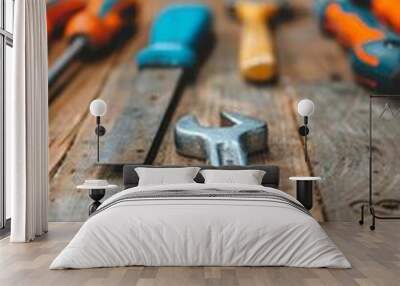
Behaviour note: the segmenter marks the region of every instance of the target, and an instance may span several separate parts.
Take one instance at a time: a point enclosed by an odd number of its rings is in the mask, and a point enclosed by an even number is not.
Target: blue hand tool
[[[139,52],[136,58],[139,68],[147,66],[161,66],[192,67],[197,63],[198,58],[197,54],[203,43],[210,35],[212,15],[208,7],[202,4],[176,4],[168,7],[162,11],[155,20],[151,29],[149,43],[148,47]]]
[[[198,53],[210,37],[212,28],[211,13],[207,6],[200,4],[181,4],[170,6],[163,10],[154,21],[151,29],[149,43],[147,47],[138,53],[136,59],[140,72],[133,78],[126,74],[119,84],[124,87],[124,91],[129,95],[119,116],[115,121],[108,135],[107,141],[100,157],[99,164],[110,165],[123,165],[131,163],[151,164],[155,158],[176,106],[177,99],[184,86],[187,82],[185,76],[189,69],[193,68],[199,60]]]

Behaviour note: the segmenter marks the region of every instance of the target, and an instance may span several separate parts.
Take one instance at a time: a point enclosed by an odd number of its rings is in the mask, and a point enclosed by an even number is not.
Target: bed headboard
[[[279,186],[279,181],[280,177],[279,172],[279,166],[254,165],[252,166],[223,166],[219,167],[207,166],[196,166],[202,169],[210,169],[233,170],[247,170],[252,169],[263,170],[267,173],[263,176],[262,185],[267,187],[278,188]],[[167,165],[163,166],[141,165],[124,165],[123,170],[123,179],[124,189],[134,187],[138,185],[139,178],[135,170],[136,167],[155,167],[160,168],[183,167],[181,166],[169,166]],[[195,177],[195,181],[199,183],[203,183],[204,179],[200,173]]]

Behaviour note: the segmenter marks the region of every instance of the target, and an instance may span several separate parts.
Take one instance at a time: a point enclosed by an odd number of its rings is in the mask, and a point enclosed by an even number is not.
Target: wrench
[[[247,155],[267,149],[268,128],[266,123],[255,118],[231,112],[221,112],[221,127],[205,127],[200,124],[196,117],[190,115],[186,115],[179,119],[175,127],[175,143],[177,152],[183,155],[203,159],[207,159],[209,164],[214,166],[231,165],[247,165]]]

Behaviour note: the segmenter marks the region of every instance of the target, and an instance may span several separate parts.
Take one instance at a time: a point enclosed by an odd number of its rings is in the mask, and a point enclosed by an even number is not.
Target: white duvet
[[[100,207],[104,209],[87,220],[73,239],[51,264],[50,269],[108,267],[135,265],[158,266],[278,266],[351,268],[350,264],[316,221],[309,215],[290,205],[256,198],[157,198],[119,202],[106,208],[108,204],[122,196],[135,192],[175,190],[201,190],[213,188],[220,190],[238,191],[243,190],[260,190],[285,197],[295,201],[292,197],[278,190],[255,185],[207,184],[195,184],[187,184],[137,187],[125,190],[106,200]]]

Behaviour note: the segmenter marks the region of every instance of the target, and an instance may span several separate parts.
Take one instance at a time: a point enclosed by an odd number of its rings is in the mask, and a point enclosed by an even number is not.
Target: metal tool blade
[[[48,85],[51,86],[55,83],[57,79],[68,66],[83,50],[88,44],[88,39],[85,37],[76,37],[71,43],[67,49],[62,55],[53,65],[50,69],[48,75]],[[51,98],[48,99],[51,100]]]

